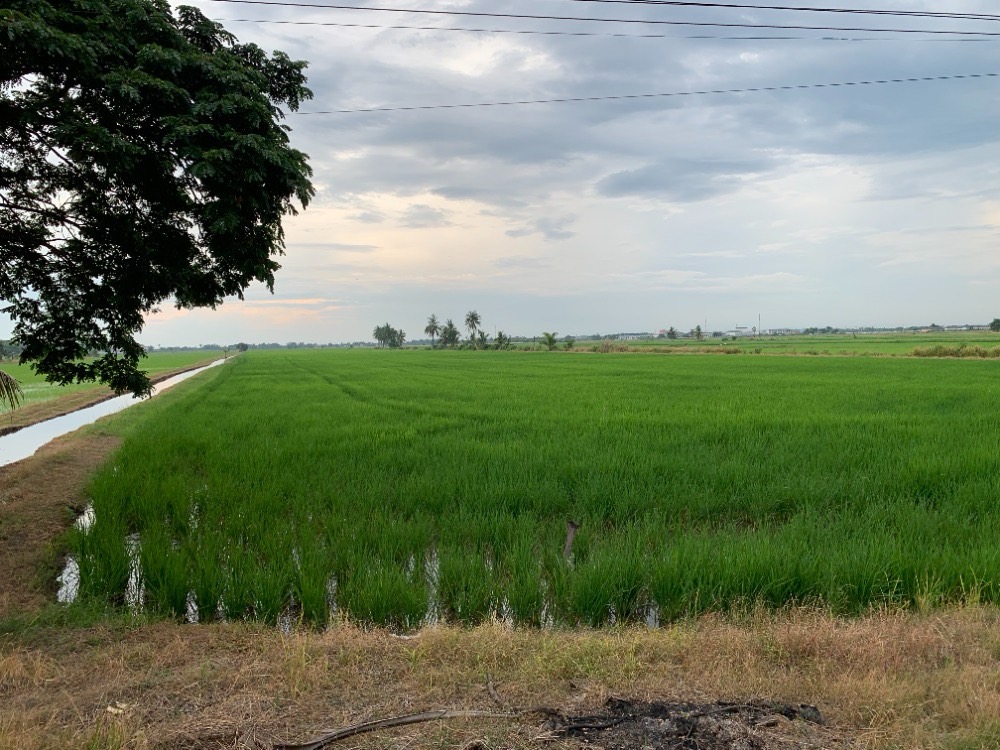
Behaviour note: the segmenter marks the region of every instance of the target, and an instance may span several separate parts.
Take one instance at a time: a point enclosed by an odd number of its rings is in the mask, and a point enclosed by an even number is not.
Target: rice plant
[[[85,596],[121,604],[129,575],[128,534],[137,534],[146,607],[182,617],[192,601],[201,619],[250,617],[272,622],[290,614],[319,627],[328,622],[331,606],[355,621],[409,628],[434,616],[469,624],[498,616],[523,624],[601,624],[641,620],[654,609],[662,622],[707,611],[808,602],[851,614],[882,605],[923,608],[959,601],[996,601],[999,595],[1000,455],[996,450],[1000,397],[993,358],[638,357],[631,355],[542,356],[516,352],[326,351],[250,352],[202,385],[182,386],[116,422],[125,442],[90,487],[98,524],[73,538]]]

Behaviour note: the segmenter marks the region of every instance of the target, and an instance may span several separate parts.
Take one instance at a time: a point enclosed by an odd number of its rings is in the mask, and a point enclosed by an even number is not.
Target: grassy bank
[[[191,596],[200,616],[276,620],[290,606],[309,622],[324,623],[336,610],[358,621],[413,627],[433,617],[470,624],[498,615],[520,623],[607,623],[792,602],[820,603],[835,612],[860,612],[877,603],[927,608],[944,602],[994,601],[1000,592],[999,514],[995,507],[1000,475],[995,439],[1000,402],[994,362],[857,359],[570,357],[540,354],[449,352],[251,352],[187,395],[164,399],[129,418],[124,448],[91,485],[98,522],[89,534],[75,536],[84,596],[120,603],[129,575],[128,533],[138,533],[146,606],[157,611],[185,613]],[[563,555],[568,519],[581,524],[568,558]]]

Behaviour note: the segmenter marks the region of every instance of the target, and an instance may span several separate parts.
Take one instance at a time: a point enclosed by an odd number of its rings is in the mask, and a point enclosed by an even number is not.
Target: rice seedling
[[[495,610],[497,605],[493,570],[491,563],[481,555],[454,548],[445,548],[438,551],[439,564],[437,588],[437,597],[440,610],[446,619],[467,624],[474,624],[487,619]]]
[[[153,526],[142,534],[139,556],[146,603],[154,611],[180,618],[185,617],[188,612],[188,596],[191,589],[188,571],[188,558],[162,526]]]
[[[405,572],[396,567],[376,563],[359,569],[339,587],[340,598],[339,602],[346,612],[358,621],[407,629],[418,627],[428,615],[429,600],[426,583],[417,576]]]
[[[117,605],[124,604],[131,566],[131,557],[128,547],[125,527],[110,514],[85,530],[75,528],[71,533],[70,544],[79,566],[80,576],[79,594],[82,599],[98,599]]]

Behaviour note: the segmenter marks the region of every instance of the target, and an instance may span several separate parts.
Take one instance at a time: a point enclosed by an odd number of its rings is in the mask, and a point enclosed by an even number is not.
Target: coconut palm
[[[425,329],[425,333],[431,337],[431,347],[433,350],[435,337],[441,332],[441,328],[435,314],[432,314],[428,319]]]
[[[443,346],[452,347],[458,343],[460,334],[457,328],[451,319],[447,319],[445,324],[441,331],[441,341]]]
[[[477,311],[471,310],[465,315],[465,327],[469,330],[470,340],[474,340],[477,332],[481,323],[481,318]]]
[[[15,378],[4,371],[0,370],[0,404],[7,404],[11,410],[15,409],[19,404],[23,395],[23,392],[18,382]]]
[[[555,350],[557,343],[557,332],[543,332],[542,339],[542,343],[546,346],[549,351]]]

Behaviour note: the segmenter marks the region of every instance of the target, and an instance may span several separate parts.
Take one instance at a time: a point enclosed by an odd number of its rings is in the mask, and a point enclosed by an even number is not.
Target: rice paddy
[[[948,602],[996,601],[1000,592],[1000,452],[1000,387],[994,360],[600,355],[493,352],[299,350],[252,352],[114,421],[125,444],[90,486],[97,520],[87,532],[72,531],[71,545],[80,565],[80,597],[123,605],[133,576],[145,607],[168,615],[275,621],[290,614],[318,627],[335,618],[406,628],[437,620],[471,624],[494,618],[527,625],[663,622],[708,611],[808,603],[849,614],[884,605],[925,608]],[[567,522],[580,525],[567,545]]]

